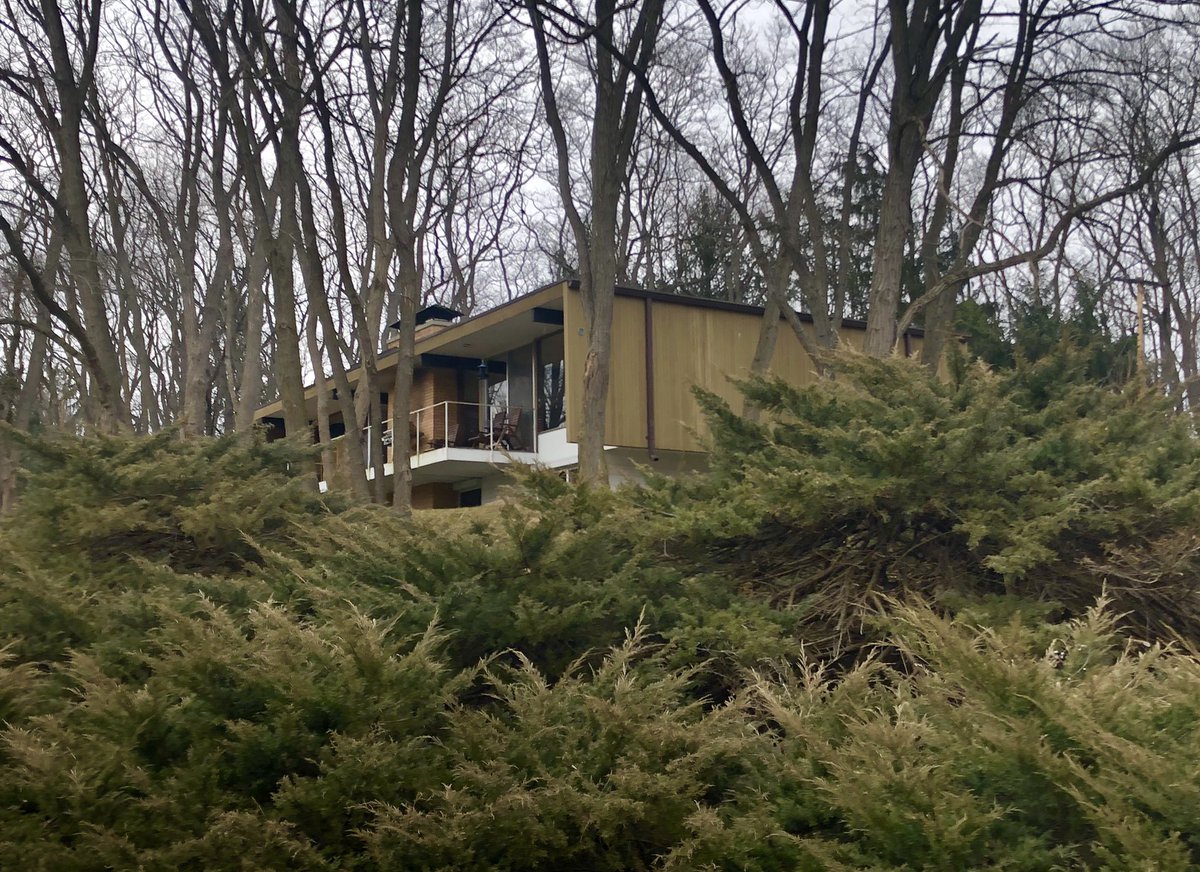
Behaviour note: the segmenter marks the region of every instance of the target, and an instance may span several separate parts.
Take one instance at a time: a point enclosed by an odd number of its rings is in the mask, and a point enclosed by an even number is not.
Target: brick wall
[[[420,369],[414,376],[411,405],[413,411],[425,409],[439,403],[458,400],[458,374],[456,370],[447,368]],[[442,440],[446,438],[446,414],[441,408],[433,410],[432,414],[422,412],[419,435],[422,449],[428,448],[432,440]],[[450,425],[454,426],[459,407],[451,405],[449,409]]]

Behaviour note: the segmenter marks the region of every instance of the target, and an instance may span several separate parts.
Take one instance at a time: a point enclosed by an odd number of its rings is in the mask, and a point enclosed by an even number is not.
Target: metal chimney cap
[[[462,317],[463,313],[457,311],[441,305],[431,305],[420,310],[416,313],[414,321],[416,328],[430,321],[440,321],[449,323],[458,318]],[[393,329],[400,329],[401,321],[388,325]]]

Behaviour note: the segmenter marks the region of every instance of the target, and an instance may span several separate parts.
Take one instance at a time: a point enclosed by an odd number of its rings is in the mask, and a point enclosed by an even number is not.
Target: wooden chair
[[[492,418],[490,430],[486,428],[471,437],[468,443],[471,447],[486,448],[493,448],[499,443],[500,439],[506,428],[510,413],[508,409],[500,409],[495,412]]]
[[[518,407],[511,407],[504,422],[496,438],[496,442],[506,450],[521,450],[523,446],[519,437],[519,428],[522,420],[523,410]]]
[[[467,430],[458,424],[451,424],[444,438],[438,438],[430,439],[429,443],[432,448],[459,447],[463,447],[468,443]]]

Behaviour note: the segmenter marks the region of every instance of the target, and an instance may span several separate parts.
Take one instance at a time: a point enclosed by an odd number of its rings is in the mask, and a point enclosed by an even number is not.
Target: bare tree
[[[542,101],[555,146],[558,190],[573,234],[579,265],[579,280],[587,343],[579,449],[579,470],[583,481],[608,484],[604,442],[611,353],[614,288],[618,273],[618,214],[622,190],[628,183],[631,153],[642,111],[646,73],[653,62],[663,15],[663,0],[648,0],[625,8],[610,0],[598,0],[590,12],[528,1],[524,4],[531,24],[539,65]],[[586,199],[572,178],[567,130],[560,107],[554,60],[551,56],[551,40],[559,47],[589,50],[593,105],[587,168],[590,184]],[[621,63],[614,48],[617,39],[624,42],[618,52],[629,62]]]
[[[685,103],[672,111],[663,100],[669,88],[655,88],[627,54],[610,47],[647,91],[647,105],[661,126],[693,161],[734,212],[765,285],[766,305],[758,343],[750,366],[752,373],[765,373],[773,355],[781,317],[787,321],[802,346],[820,366],[825,350],[835,344],[843,305],[830,298],[839,286],[832,280],[835,253],[827,244],[816,165],[825,97],[827,31],[832,4],[824,0],[805,3],[798,14],[785,4],[777,4],[780,27],[766,57],[753,57],[761,43],[756,32],[741,37],[741,4],[731,3],[718,7],[707,0],[696,3],[707,31],[712,66],[723,100],[724,120],[700,116],[702,127],[728,129],[730,142],[719,136],[706,146],[700,141],[701,131],[688,131],[682,116],[695,113],[695,106]],[[814,322],[811,333],[791,306],[792,281],[799,282],[801,300]],[[779,68],[789,70],[787,84],[781,90],[776,84]],[[760,209],[756,200],[760,191],[766,204]],[[726,155],[731,149],[738,157],[732,161]]]
[[[79,343],[101,410],[99,424],[106,429],[127,429],[131,422],[123,376],[105,302],[106,288],[100,272],[100,255],[94,242],[89,211],[93,201],[88,187],[84,140],[87,103],[96,86],[96,61],[100,46],[101,0],[82,0],[66,10],[54,2],[18,3],[6,0],[7,36],[15,49],[8,56],[24,60],[24,68],[0,67],[0,79],[9,97],[24,101],[29,111],[25,118],[36,118],[48,146],[52,149],[57,172],[50,183],[39,174],[35,161],[9,133],[0,134],[0,160],[17,173],[32,192],[48,204],[61,234],[69,262],[73,296],[78,303],[78,314],[56,302],[45,284],[40,270],[31,262],[11,222],[0,215],[0,228],[15,259],[25,272],[35,297]],[[39,27],[33,32],[20,27],[36,21]]]
[[[1096,28],[1083,27],[1089,17],[1105,13],[1123,25],[1137,27],[1143,19],[1134,4],[1109,3],[1083,11],[1059,8],[1048,0],[1022,1],[1013,13],[1015,32],[998,64],[1002,78],[990,87],[996,108],[982,126],[970,131],[962,102],[966,64],[987,67],[989,56],[971,44],[951,74],[948,120],[935,183],[937,196],[921,245],[924,290],[898,321],[902,329],[923,313],[928,333],[922,356],[928,365],[936,365],[952,326],[954,305],[969,281],[1017,266],[1033,265],[1058,253],[1062,262],[1073,226],[1095,210],[1130,197],[1154,178],[1156,171],[1168,158],[1197,144],[1195,116],[1191,110],[1163,115],[1165,126],[1155,144],[1132,150],[1113,135],[1112,116],[1123,100],[1119,83],[1133,72],[1124,61],[1107,54],[1126,37],[1119,31],[1115,40],[1105,30],[1116,26],[1111,20]],[[1039,206],[1023,216],[1036,219],[1036,228],[1027,226],[1026,243],[1008,244],[1006,255],[989,261],[976,258],[979,243],[990,233],[1002,232],[1006,217],[996,209],[1002,195],[1019,186],[1024,204],[1032,191]],[[955,184],[961,144],[968,136],[989,142],[986,161],[975,185]],[[936,246],[948,227],[953,227],[954,252],[942,263]],[[1153,88],[1157,76],[1135,74]]]

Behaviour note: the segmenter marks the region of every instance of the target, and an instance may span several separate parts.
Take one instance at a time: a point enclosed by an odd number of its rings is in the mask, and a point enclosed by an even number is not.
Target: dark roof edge
[[[615,294],[620,296],[652,300],[656,302],[670,303],[762,316],[764,312],[763,307],[695,296],[654,291],[642,288],[617,285],[614,289]],[[865,329],[867,325],[862,319],[842,319],[842,326],[854,329]],[[907,334],[913,337],[924,337],[923,327],[908,327]],[[812,314],[797,311],[797,315],[802,322],[813,323]],[[579,280],[572,279],[567,282],[573,290],[579,290]]]
[[[619,284],[614,286],[615,295],[643,299],[651,299],[657,302],[670,303],[762,316],[764,312],[764,307],[690,295],[672,293]],[[481,316],[520,303],[528,297],[565,283],[572,290],[579,290],[580,282],[578,278],[564,278],[544,284],[526,293],[491,308],[465,316],[456,326],[461,326]],[[841,326],[856,329],[865,329],[867,325],[865,321],[858,319],[844,318]],[[910,326],[907,331],[908,336],[924,337],[923,327]],[[812,315],[798,310],[797,315],[803,323],[813,323]]]

